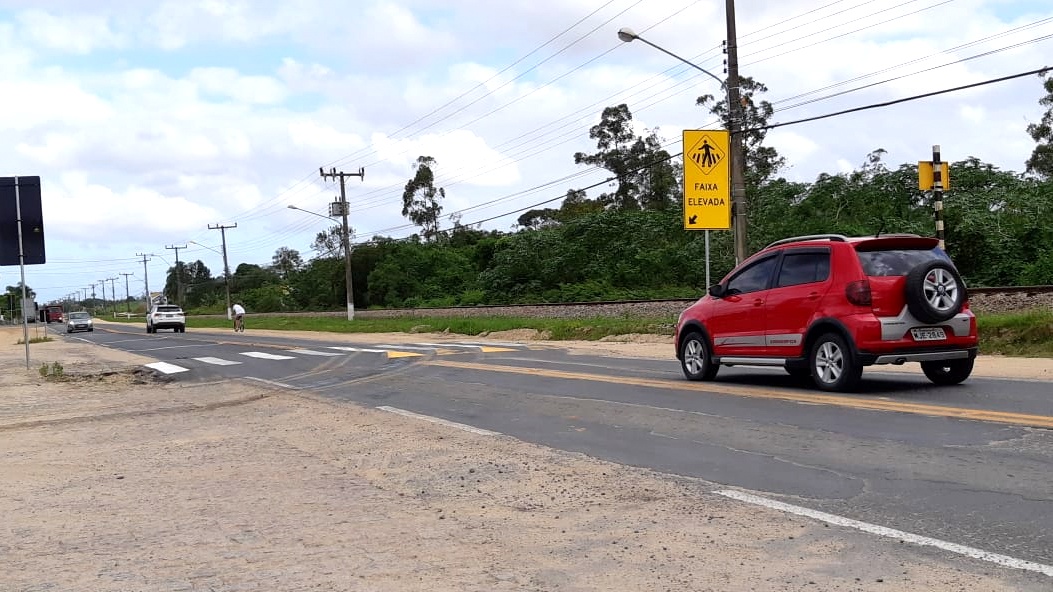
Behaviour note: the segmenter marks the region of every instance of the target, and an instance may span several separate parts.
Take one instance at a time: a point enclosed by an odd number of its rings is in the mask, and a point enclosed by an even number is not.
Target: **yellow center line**
[[[604,375],[546,369],[540,369],[445,360],[420,362],[426,365],[474,370],[529,375],[541,377],[611,383],[669,390],[691,391],[825,405],[868,410],[899,412],[930,416],[973,420],[1053,429],[1053,417],[1048,416],[956,407],[823,394],[793,393],[712,383],[702,383]]]

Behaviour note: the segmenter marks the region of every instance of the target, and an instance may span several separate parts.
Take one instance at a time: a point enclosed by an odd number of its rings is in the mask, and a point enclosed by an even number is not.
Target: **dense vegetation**
[[[445,190],[435,185],[437,160],[421,155],[403,193],[403,214],[422,230],[408,239],[377,237],[354,245],[352,260],[355,307],[408,307],[574,301],[697,296],[705,288],[704,233],[682,229],[681,161],[664,150],[654,131],[635,132],[627,105],[609,106],[588,134],[596,143],[596,153],[575,153],[574,162],[610,171],[610,182],[599,186],[600,193],[590,198],[585,189],[570,188],[560,207],[524,212],[514,232],[485,231],[458,224],[444,231],[439,224]],[[869,234],[903,232],[933,235],[935,226],[931,193],[919,191],[916,164],[888,165],[880,148],[863,157],[857,171],[821,175],[811,183],[790,182],[777,175],[785,159],[764,143],[772,105],[760,98],[767,89],[758,81],[742,79],[749,251],[753,252],[778,238],[813,233]],[[1041,104],[1051,109],[1040,122],[1026,127],[1037,146],[1023,173],[1001,170],[974,157],[953,163],[950,168],[951,188],[944,196],[947,249],[970,286],[1053,284],[1053,136],[1053,77],[1044,77]],[[268,265],[241,263],[231,276],[232,295],[253,312],[343,308],[346,294],[338,227],[319,234],[313,247],[319,255],[305,262],[297,251],[282,246]],[[225,303],[224,281],[197,260],[168,270],[165,295],[192,311],[221,310]],[[734,265],[731,232],[712,232],[712,276],[714,283]],[[696,102],[727,122],[727,104],[704,95]],[[183,292],[177,295],[177,275]]]

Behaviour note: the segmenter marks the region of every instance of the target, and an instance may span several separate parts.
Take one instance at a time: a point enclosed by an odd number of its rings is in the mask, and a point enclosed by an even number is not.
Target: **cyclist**
[[[244,332],[244,316],[246,312],[244,307],[239,303],[235,303],[232,308],[234,316],[234,332]]]

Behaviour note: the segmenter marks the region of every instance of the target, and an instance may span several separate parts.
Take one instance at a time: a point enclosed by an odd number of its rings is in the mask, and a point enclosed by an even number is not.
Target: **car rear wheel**
[[[966,291],[964,283],[952,264],[942,260],[933,260],[916,266],[908,273],[906,279],[906,298],[908,309],[914,317],[925,323],[939,323],[947,321],[960,312],[966,298]]]
[[[827,391],[850,391],[856,387],[862,374],[862,366],[855,358],[853,353],[843,337],[835,333],[826,333],[818,338],[812,346],[809,361],[809,368],[815,384],[819,389]]]
[[[921,366],[924,373],[929,380],[935,384],[943,386],[954,385],[961,383],[970,376],[974,365],[974,359],[958,359],[954,360],[921,362]]]
[[[701,333],[693,332],[685,336],[680,347],[680,354],[682,370],[686,378],[695,381],[703,380],[708,381],[714,379],[719,369],[719,365],[713,363],[710,353],[710,347],[705,337]]]

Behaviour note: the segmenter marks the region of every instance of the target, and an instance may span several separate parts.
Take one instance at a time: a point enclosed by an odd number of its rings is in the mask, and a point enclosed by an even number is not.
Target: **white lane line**
[[[395,345],[381,344],[376,347],[394,350],[426,351],[434,351],[437,347],[425,347],[406,345]]]
[[[317,351],[308,349],[294,349],[292,350],[287,350],[291,353],[304,355],[319,356],[327,356],[329,357],[342,355],[337,353]]]
[[[521,349],[524,348],[524,344],[520,343],[508,342],[459,342],[466,345],[486,346],[509,347],[517,348]]]
[[[343,346],[329,346],[329,349],[342,350],[340,351],[357,352],[380,353],[385,353],[387,350],[379,349],[362,348]]]
[[[262,352],[250,351],[248,352],[240,352],[240,355],[261,359],[274,360],[283,360],[296,359],[292,356],[286,356]]]
[[[147,364],[144,366],[166,374],[171,374],[188,371],[190,369],[165,362],[157,362],[153,363]]]
[[[379,406],[378,409],[389,412],[438,424],[458,429],[479,435],[488,436],[494,436],[501,434],[498,432],[492,431],[431,416],[419,414],[398,408],[387,406]]]
[[[141,349],[133,350],[127,350],[133,353],[139,352],[152,351],[183,348],[191,348],[200,347],[200,344],[192,344],[188,345],[179,345],[167,346],[152,348]]]
[[[215,365],[224,366],[237,365],[242,363],[238,361],[227,360],[213,357],[201,357],[192,359],[205,363]]]
[[[452,342],[448,343],[434,343],[418,342],[417,345],[422,346],[428,346],[428,348],[452,348],[475,349],[482,349],[484,346],[480,344],[456,343]]]
[[[931,546],[972,558],[1012,568],[1036,572],[1053,577],[1053,566],[1020,559],[975,548],[855,520],[831,514],[773,500],[742,492],[731,490],[720,490],[717,494],[740,501],[815,519],[832,524],[855,529],[872,534],[900,540],[923,546]]]
[[[269,385],[283,388],[293,390],[301,390],[300,388],[295,386],[279,382],[255,377],[247,376],[246,379],[258,382]]]

